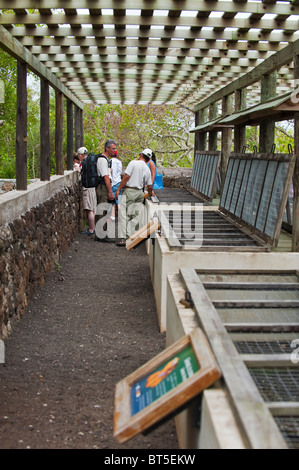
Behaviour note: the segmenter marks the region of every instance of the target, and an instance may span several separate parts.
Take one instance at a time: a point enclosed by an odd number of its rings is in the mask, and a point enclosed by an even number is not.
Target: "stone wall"
[[[162,173],[163,181],[163,187],[180,188],[190,190],[192,172],[193,168],[158,168],[158,173]]]
[[[81,186],[75,179],[70,184],[56,190],[52,197],[26,211],[18,217],[0,227],[0,338],[5,338],[10,331],[13,321],[22,317],[27,306],[29,300],[38,286],[44,284],[47,276],[59,261],[62,253],[66,251],[79,231],[82,219]]]

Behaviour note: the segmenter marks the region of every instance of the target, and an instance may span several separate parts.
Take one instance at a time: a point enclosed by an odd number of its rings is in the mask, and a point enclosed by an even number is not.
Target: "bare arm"
[[[115,198],[118,199],[119,193],[126,185],[130,178],[131,177],[127,174],[126,173],[123,177],[119,187],[118,188],[115,195]]]
[[[108,196],[109,200],[113,200],[114,198],[114,197],[111,186],[111,181],[109,176],[107,175],[105,175],[104,178],[105,184],[107,188],[108,192]]]

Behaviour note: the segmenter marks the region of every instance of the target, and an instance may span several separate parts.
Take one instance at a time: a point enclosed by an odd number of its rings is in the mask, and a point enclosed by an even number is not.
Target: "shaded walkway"
[[[40,448],[57,449],[61,448],[102,449],[178,449],[175,431],[174,422],[170,421],[146,436],[140,435],[121,446],[113,437],[113,409],[115,384],[165,348],[165,336],[159,332],[155,303],[148,265],[148,259],[144,245],[130,252],[113,244],[98,243],[83,235],[79,235],[49,277],[45,286],[40,288],[30,303],[22,320],[13,326],[13,332],[5,342],[5,365],[0,364],[0,448]]]

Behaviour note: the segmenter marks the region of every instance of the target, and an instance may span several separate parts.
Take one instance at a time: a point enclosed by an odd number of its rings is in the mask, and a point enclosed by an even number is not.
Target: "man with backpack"
[[[114,140],[108,139],[105,143],[104,148],[104,152],[100,155],[106,158],[98,158],[97,163],[97,171],[99,179],[99,183],[96,188],[97,204],[97,210],[95,218],[96,232],[95,240],[102,242],[116,242],[107,236],[107,221],[105,221],[101,227],[100,220],[106,217],[108,210],[114,199],[111,184],[111,174],[109,160],[115,153],[117,144]]]
[[[91,236],[95,235],[95,221],[96,199],[96,193],[94,187],[86,187],[82,186],[82,198],[83,210],[85,210],[87,222],[88,222],[88,227],[83,233],[84,235]],[[77,152],[77,155],[81,165],[82,165],[83,160],[87,158],[88,152],[85,147],[80,147]]]

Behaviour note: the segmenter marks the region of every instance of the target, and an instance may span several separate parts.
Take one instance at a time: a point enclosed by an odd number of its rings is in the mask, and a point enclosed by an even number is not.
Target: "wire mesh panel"
[[[221,153],[219,152],[197,151],[195,155],[193,168],[191,180],[191,188],[197,191],[202,198],[206,200],[212,201],[216,190],[217,175],[219,167],[220,161],[220,157]]]
[[[200,321],[210,338],[216,357],[222,365],[222,373],[236,409],[240,408],[239,417],[246,425],[245,410],[238,403],[246,395],[248,390],[252,391],[253,400],[258,400],[253,390],[256,389],[289,448],[299,448],[299,281],[298,271],[274,271],[264,269],[264,271],[243,271],[221,270],[205,272],[198,269],[196,273],[200,284],[196,289],[193,276],[192,284],[188,284],[188,275],[184,273],[184,281],[194,303]],[[240,369],[234,378],[234,367],[239,368],[241,360],[249,375]],[[223,359],[224,347],[228,355]],[[241,375],[243,383],[241,387],[239,382]],[[209,301],[212,307],[207,308]],[[236,358],[236,363],[232,366]]]
[[[220,203],[220,210],[229,215],[236,220],[241,221],[246,223],[248,227],[253,227],[259,235],[267,241],[276,245],[287,200],[293,172],[295,160],[292,154],[231,154],[228,164],[227,171]]]

